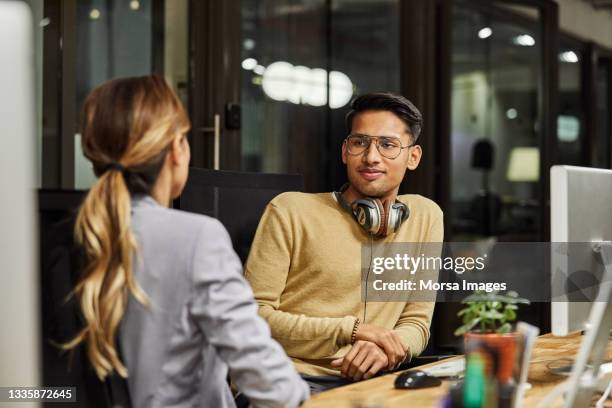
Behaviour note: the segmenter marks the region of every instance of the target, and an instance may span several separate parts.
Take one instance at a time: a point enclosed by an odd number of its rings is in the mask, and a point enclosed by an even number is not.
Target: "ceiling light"
[[[263,75],[266,70],[266,68],[264,66],[260,65],[256,65],[253,69],[254,72],[259,75]]]
[[[91,20],[96,20],[100,18],[101,14],[99,10],[95,8],[94,8],[90,10],[89,16]]]
[[[573,51],[566,51],[559,54],[559,60],[562,62],[572,63],[576,63],[579,62],[579,58],[577,54]]]
[[[535,45],[535,40],[532,36],[525,34],[514,37],[513,42],[516,45],[522,46],[526,46],[530,47]]]
[[[248,70],[253,70],[258,64],[257,60],[253,58],[247,58],[243,60],[241,65],[243,69]]]
[[[478,31],[478,37],[481,39],[485,39],[491,36],[492,34],[492,29],[489,27],[485,27]]]
[[[255,46],[255,41],[252,39],[248,38],[246,39],[245,39],[243,43],[243,47],[247,50],[252,50]]]
[[[300,65],[295,66],[285,61],[278,61],[269,65],[265,70],[262,80],[262,87],[265,94],[276,101],[285,101],[295,104],[314,106],[324,106],[328,104],[328,92],[329,94],[329,108],[334,109],[342,107],[349,103],[353,93],[353,83],[347,75],[338,71],[328,72],[321,68],[311,68]]]

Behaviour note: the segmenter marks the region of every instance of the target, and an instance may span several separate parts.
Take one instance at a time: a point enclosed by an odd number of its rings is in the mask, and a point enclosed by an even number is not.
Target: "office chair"
[[[206,215],[216,218],[225,226],[231,238],[235,250],[244,265],[260,219],[266,206],[272,198],[285,191],[303,191],[303,179],[301,175],[256,173],[224,171],[220,171],[198,168],[190,168],[189,177],[184,190],[179,198],[175,200],[174,207],[183,210]]]
[[[70,352],[63,351],[58,345],[73,338],[83,326],[78,306],[69,295],[78,279],[82,266],[83,256],[74,244],[73,231],[76,212],[85,195],[84,191],[39,190],[38,195],[40,251],[40,264],[42,335],[43,385],[49,387],[76,387],[76,403],[67,403],[68,407],[121,408],[130,408],[131,404],[126,381],[115,373],[102,382],[98,379],[86,356],[86,350],[81,346]],[[52,407],[62,406],[53,402]]]

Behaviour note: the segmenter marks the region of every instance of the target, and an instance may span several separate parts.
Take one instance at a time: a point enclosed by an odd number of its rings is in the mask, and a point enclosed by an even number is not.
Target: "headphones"
[[[352,214],[357,223],[370,235],[378,237],[383,237],[396,232],[404,221],[409,217],[410,211],[406,205],[398,200],[382,202],[380,199],[368,197],[355,200],[353,203],[349,203],[342,197],[342,193],[348,188],[348,183],[342,186],[339,192],[334,192],[336,199],[345,210]]]

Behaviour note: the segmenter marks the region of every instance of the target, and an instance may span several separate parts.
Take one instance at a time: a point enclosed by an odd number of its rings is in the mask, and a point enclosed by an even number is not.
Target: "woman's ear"
[[[173,139],[172,144],[171,142],[169,153],[169,157],[173,166],[180,166],[186,158],[187,153],[186,150],[185,135],[179,135]]]

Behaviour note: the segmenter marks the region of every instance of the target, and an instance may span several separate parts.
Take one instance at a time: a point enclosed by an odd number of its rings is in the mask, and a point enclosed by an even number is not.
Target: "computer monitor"
[[[195,168],[191,168],[186,186],[178,200],[173,205],[180,209],[206,215],[216,218],[225,226],[231,238],[235,250],[243,263],[245,262],[260,219],[265,208],[272,198],[285,191],[303,191],[303,179],[301,175],[291,174],[275,174],[223,171]]]
[[[39,369],[39,319],[37,295],[38,287],[35,250],[36,246],[35,221],[35,132],[33,60],[33,27],[30,9],[26,2],[10,1],[0,1],[0,185],[2,189],[0,203],[0,320],[1,324],[0,333],[0,386],[35,386],[40,384]]]
[[[551,171],[551,241],[553,245],[551,256],[551,274],[553,293],[567,293],[566,301],[551,301],[551,327],[553,335],[564,336],[571,332],[584,329],[588,319],[592,303],[577,301],[581,299],[572,296],[572,286],[579,291],[582,285],[586,286],[588,281],[591,290],[597,290],[597,286],[592,286],[592,280],[580,278],[597,266],[602,267],[595,252],[591,251],[588,245],[572,245],[571,243],[584,243],[608,241],[612,241],[612,170],[567,166],[552,166]],[[572,254],[565,254],[554,246],[570,242],[566,248]],[[589,300],[594,298],[597,293],[590,293]]]
[[[611,215],[612,191],[612,171],[608,170],[567,166],[552,166],[551,171],[551,257],[553,297],[565,292],[565,301],[551,302],[552,312],[552,330],[554,335],[566,335],[572,331],[585,329],[585,335],[568,380],[555,387],[539,405],[543,407],[552,406],[554,400],[563,395],[565,408],[589,407],[601,376],[600,368],[606,353],[612,327],[612,219]],[[585,289],[595,289],[586,298],[592,302],[572,302],[570,291],[572,284],[579,292]],[[592,279],[582,280],[580,276],[574,279],[573,274],[594,276],[599,268],[599,280],[594,285]],[[565,246],[565,250],[560,250],[559,244]]]

